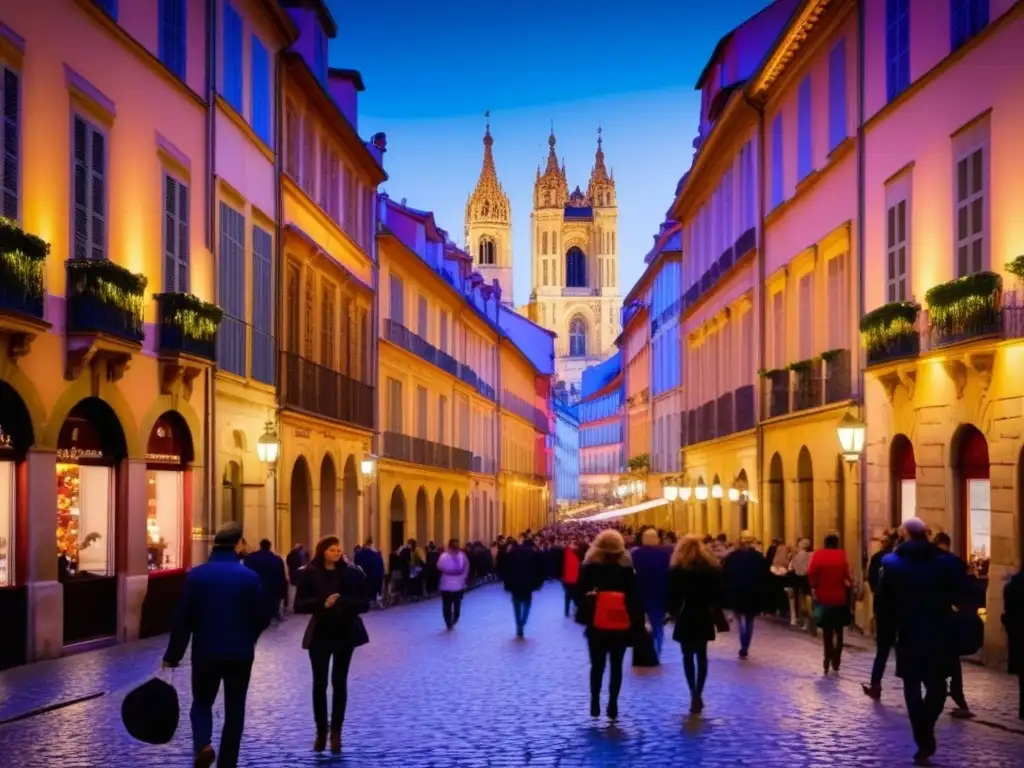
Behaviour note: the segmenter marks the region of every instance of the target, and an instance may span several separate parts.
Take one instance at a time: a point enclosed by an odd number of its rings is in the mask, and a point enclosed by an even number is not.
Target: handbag
[[[957,656],[969,656],[978,652],[984,644],[984,622],[976,611],[966,610],[961,610],[954,613],[954,637]]]
[[[595,598],[593,628],[603,631],[628,631],[631,626],[631,621],[626,604],[626,597],[623,592],[609,591],[599,591]]]
[[[645,627],[640,627],[636,633],[633,644],[632,659],[631,665],[635,668],[651,668],[659,666],[660,662],[655,647],[652,633]]]
[[[730,632],[730,624],[722,608],[717,606],[711,608],[712,621],[713,621],[715,628],[718,633]]]

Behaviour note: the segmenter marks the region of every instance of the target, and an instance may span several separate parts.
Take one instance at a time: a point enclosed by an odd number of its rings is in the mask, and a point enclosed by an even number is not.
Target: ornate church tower
[[[511,244],[511,214],[510,203],[498,179],[492,152],[493,139],[489,131],[489,113],[483,141],[484,147],[483,166],[477,183],[467,202],[465,214],[465,229],[466,251],[474,256],[474,266],[489,283],[496,279],[501,286],[503,303],[513,307],[513,281]]]
[[[596,155],[586,193],[578,186],[570,193],[564,162],[560,166],[555,151],[556,140],[552,130],[548,140],[549,152],[543,173],[538,167],[531,218],[532,272],[531,318],[556,334],[556,366],[558,378],[566,383],[571,396],[578,393],[583,369],[605,359],[614,352],[614,341],[618,334],[621,303],[618,285],[617,252],[617,205],[614,178],[605,166],[602,133],[599,127]]]

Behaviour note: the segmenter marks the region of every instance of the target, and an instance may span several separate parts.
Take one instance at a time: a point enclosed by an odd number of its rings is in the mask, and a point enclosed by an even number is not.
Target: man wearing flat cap
[[[171,668],[179,665],[191,639],[193,703],[190,714],[193,738],[195,768],[209,768],[217,758],[212,746],[213,715],[212,710],[219,688],[223,682],[225,715],[218,764],[219,768],[236,768],[244,724],[245,704],[257,638],[269,622],[259,576],[239,561],[238,551],[242,541],[242,530],[236,523],[229,523],[217,531],[209,561],[189,570],[177,609],[163,664]]]

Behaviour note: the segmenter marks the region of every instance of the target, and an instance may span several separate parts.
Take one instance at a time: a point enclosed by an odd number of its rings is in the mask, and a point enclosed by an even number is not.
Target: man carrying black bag
[[[207,563],[194,568],[188,573],[177,609],[163,665],[171,668],[179,666],[191,638],[192,648],[192,682],[193,702],[190,714],[193,738],[195,768],[210,768],[216,759],[212,743],[213,718],[211,710],[223,681],[225,714],[218,765],[222,768],[236,768],[244,725],[245,705],[257,638],[269,622],[259,576],[239,562],[237,552],[243,535],[237,524],[230,523],[216,533],[213,550]]]

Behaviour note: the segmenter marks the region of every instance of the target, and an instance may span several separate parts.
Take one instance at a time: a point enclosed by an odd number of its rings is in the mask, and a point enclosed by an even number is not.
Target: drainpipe
[[[765,239],[765,197],[764,190],[765,168],[765,120],[763,107],[745,96],[746,102],[758,113],[757,136],[757,175],[756,179],[757,209],[757,244],[758,296],[757,300],[758,322],[758,339],[757,350],[758,370],[762,370],[766,367],[765,294],[764,286],[766,278]],[[763,397],[763,387],[758,385],[755,391],[756,416],[757,420],[756,435],[756,453],[758,464],[758,493],[762,534],[762,539],[766,541],[773,532],[769,530],[766,537],[765,523],[768,510],[765,494],[765,470],[763,462],[764,446],[764,432],[760,416]]]
[[[381,484],[379,478],[380,436],[380,403],[378,358],[379,354],[379,326],[380,322],[379,293],[380,284],[377,233],[381,212],[380,199],[375,192],[373,197],[375,212],[373,223],[374,231],[371,246],[374,251],[371,255],[372,271],[372,286],[374,299],[371,311],[372,340],[370,346],[370,370],[367,375],[374,387],[373,408],[373,422],[374,428],[371,435],[371,453],[376,459],[375,471],[376,475],[372,482],[374,486],[372,496],[364,497],[364,503],[370,503],[371,509],[368,516],[371,530],[364,533],[364,537],[373,536],[379,549],[384,544],[385,532],[372,530],[372,524],[374,520],[373,509],[377,509],[376,520],[379,528],[381,517]]]
[[[280,308],[279,291],[282,281],[284,248],[283,247],[283,190],[282,185],[283,157],[281,151],[283,136],[282,116],[283,77],[284,67],[280,52],[275,58],[274,127],[274,170],[276,215],[275,220],[275,268],[274,289],[271,293],[274,309],[274,349],[275,389],[278,395],[275,399],[274,416],[275,427],[278,437],[279,446],[283,445],[283,431],[280,427],[281,366],[280,341],[283,336],[283,316]],[[273,536],[275,541],[282,542],[279,517],[278,492],[279,485],[275,474],[273,475],[272,504]],[[274,472],[279,468],[273,467],[270,472]]]
[[[863,317],[865,310],[864,288],[865,280],[865,219],[866,201],[865,197],[866,163],[864,119],[865,77],[864,65],[865,29],[866,25],[864,3],[857,3],[858,40],[857,47],[857,182],[858,189],[857,232],[858,279],[857,290],[857,318]],[[860,483],[859,494],[861,534],[861,557],[856,565],[859,572],[862,568],[868,547],[867,502],[867,455],[862,455],[859,465],[860,471]],[[857,401],[863,413],[865,382],[865,359],[860,357],[858,369],[858,382]]]
[[[213,298],[219,299],[219,288],[218,251],[216,233],[216,109],[216,35],[217,4],[212,0],[207,0],[206,49],[206,81],[207,119],[205,149],[206,171],[206,216],[205,229],[206,245],[213,257]],[[205,513],[204,528],[208,536],[212,538],[216,524],[215,507],[215,491],[217,458],[216,453],[216,414],[215,389],[212,368],[207,368],[204,378],[205,476]]]

